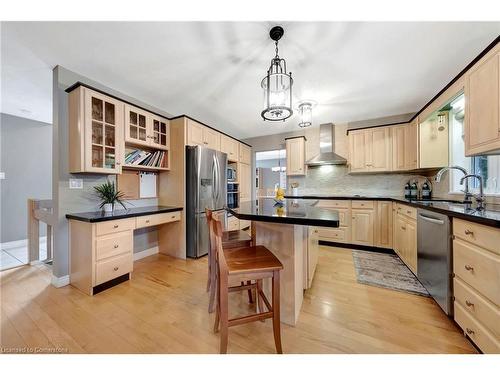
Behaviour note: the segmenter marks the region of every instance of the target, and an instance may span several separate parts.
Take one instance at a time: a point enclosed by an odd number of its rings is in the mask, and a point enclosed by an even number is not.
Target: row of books
[[[166,151],[157,151],[151,152],[143,150],[139,150],[130,150],[126,153],[125,158],[125,164],[130,165],[138,165],[154,167],[160,167],[164,166],[164,160],[166,156]]]

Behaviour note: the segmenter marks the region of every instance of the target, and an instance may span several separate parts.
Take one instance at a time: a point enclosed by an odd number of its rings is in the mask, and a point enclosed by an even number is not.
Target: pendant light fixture
[[[278,50],[278,42],[284,34],[283,28],[279,26],[275,26],[270,31],[270,38],[275,41],[275,57],[271,60],[271,64],[264,79],[262,80],[261,85],[264,91],[264,108],[261,115],[264,120],[273,121],[283,121],[290,117],[293,113],[292,106],[292,89],[293,81],[291,72],[287,73],[285,60],[279,57]]]
[[[309,101],[304,101],[304,102],[299,103],[298,108],[300,119],[298,126],[302,128],[308,127],[312,125],[312,109],[314,105],[314,103]]]

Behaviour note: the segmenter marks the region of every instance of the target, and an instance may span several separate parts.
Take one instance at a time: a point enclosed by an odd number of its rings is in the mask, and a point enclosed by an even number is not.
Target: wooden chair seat
[[[239,248],[225,253],[225,256],[228,269],[228,273],[230,276],[240,274],[244,274],[256,272],[271,272],[283,269],[283,265],[275,255],[264,246],[250,246],[252,247]]]

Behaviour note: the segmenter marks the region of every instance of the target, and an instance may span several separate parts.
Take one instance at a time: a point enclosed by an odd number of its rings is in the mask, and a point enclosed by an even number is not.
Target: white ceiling
[[[185,113],[239,138],[278,133],[297,129],[298,120],[295,115],[284,123],[263,122],[260,117],[262,98],[260,84],[275,49],[267,34],[274,22],[100,22],[28,22],[2,23],[1,36],[1,111],[50,123],[52,116],[51,91],[52,85],[51,68],[60,65],[175,115]],[[286,59],[288,68],[294,73],[294,100],[312,99],[318,103],[313,113],[315,125],[325,122],[345,122],[417,111],[457,74],[500,33],[500,23],[446,22],[431,23],[359,22],[284,22],[285,34],[280,44],[280,55]]]

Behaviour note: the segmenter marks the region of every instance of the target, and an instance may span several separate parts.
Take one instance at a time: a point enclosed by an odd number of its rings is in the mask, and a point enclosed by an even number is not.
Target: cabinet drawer
[[[496,253],[500,255],[500,229],[495,228],[458,219],[453,219],[453,234],[457,237],[474,244]]]
[[[180,212],[173,212],[169,213],[164,213],[144,216],[136,217],[136,228],[140,228],[158,225],[166,223],[180,220]]]
[[[226,226],[228,231],[237,230],[241,229],[240,228],[240,224],[239,219],[233,216],[232,216],[228,218]]]
[[[492,333],[467,312],[460,304],[455,301],[454,305],[455,311],[455,321],[483,352],[487,354],[500,353],[500,342],[496,340]]]
[[[98,285],[122,275],[132,272],[133,266],[133,253],[129,251],[129,253],[110,258],[97,262],[96,266],[95,285]]]
[[[249,220],[239,220],[239,229],[244,229],[250,227],[251,223],[251,221]]]
[[[461,280],[455,276],[454,281],[454,292],[455,302],[457,302],[472,316],[488,329],[492,331],[498,341],[500,338],[500,309],[483,297],[476,291]]]
[[[96,260],[100,260],[102,259],[111,257],[119,254],[133,252],[133,231],[127,231],[114,234],[106,235],[96,238]]]
[[[318,230],[319,240],[337,242],[350,242],[350,230],[347,228],[324,228],[318,227],[317,230]]]
[[[417,209],[413,207],[397,203],[396,207],[396,211],[401,214],[409,217],[416,220],[417,218]]]
[[[353,200],[351,205],[353,209],[373,209],[374,207],[374,201],[355,200]]]
[[[135,229],[135,218],[129,218],[131,219],[126,219],[114,220],[102,222],[96,224],[96,235],[99,236],[107,234],[115,233],[123,231],[131,230]]]
[[[500,306],[500,256],[496,255],[459,239],[453,240],[453,267],[454,273],[480,293],[496,304]]]
[[[349,200],[319,200],[317,204],[316,203],[316,207],[323,208],[350,208],[351,206],[351,201]]]

